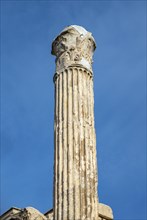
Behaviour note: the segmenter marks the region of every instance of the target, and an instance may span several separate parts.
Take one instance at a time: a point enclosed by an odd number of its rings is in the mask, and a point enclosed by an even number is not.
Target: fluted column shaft
[[[98,220],[98,207],[97,184],[97,172],[96,149],[96,143],[94,123],[94,110],[93,87],[92,57],[96,46],[95,41],[91,33],[87,31],[82,27],[74,25],[71,25],[63,30],[55,39],[52,44],[52,54],[56,56],[56,72],[54,76],[55,90],[55,151],[54,180],[54,220]]]
[[[93,100],[93,78],[91,72],[82,67],[79,68],[75,67],[69,67],[55,75],[54,79],[55,85],[55,136],[55,162],[54,199],[54,219],[57,220],[96,220],[98,215],[97,210],[97,206],[98,202],[97,197],[97,177],[95,135],[94,123]]]

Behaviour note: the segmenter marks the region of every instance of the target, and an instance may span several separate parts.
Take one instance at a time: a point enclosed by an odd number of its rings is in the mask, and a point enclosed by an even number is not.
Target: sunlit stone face
[[[92,59],[93,53],[96,47],[96,45],[91,33],[86,31],[85,29],[79,26],[73,25],[64,29],[60,34],[54,41],[52,45],[52,54],[56,56],[56,71],[58,71],[69,66],[74,65],[78,65],[76,64],[83,66],[89,70],[92,71]]]

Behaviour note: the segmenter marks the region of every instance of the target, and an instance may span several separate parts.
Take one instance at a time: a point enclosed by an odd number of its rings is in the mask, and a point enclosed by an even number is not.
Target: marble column
[[[55,104],[54,139],[55,146],[54,161],[54,220],[98,220],[98,199],[97,186],[98,182],[97,177],[96,142],[94,122],[94,104],[93,83],[92,60],[93,53],[96,47],[95,41],[91,34],[81,27],[80,26],[72,25],[63,30],[52,43],[52,54],[56,56],[56,71],[54,76],[55,92]]]

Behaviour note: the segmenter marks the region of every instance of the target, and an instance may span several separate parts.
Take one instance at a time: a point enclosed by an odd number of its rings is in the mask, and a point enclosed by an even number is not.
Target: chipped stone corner
[[[99,204],[99,220],[113,220],[113,213],[111,207],[107,205],[100,203]]]

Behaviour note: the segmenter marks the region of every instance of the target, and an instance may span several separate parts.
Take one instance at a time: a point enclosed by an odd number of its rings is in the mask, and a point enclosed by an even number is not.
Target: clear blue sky
[[[1,165],[1,213],[13,206],[23,208],[31,205],[44,213],[52,207],[53,187],[53,153],[54,149],[53,138],[54,87],[53,78],[55,68],[54,57],[50,54],[52,41],[65,26],[73,24],[80,25],[92,32],[97,44],[97,48],[95,52],[93,68],[94,74],[95,109],[95,120],[96,128],[99,175],[99,196],[100,202],[110,205],[113,209],[115,220],[146,220],[146,129],[145,114],[146,90],[145,86],[146,76],[146,1],[45,1],[7,1],[1,0],[1,64],[1,87],[2,91],[1,108]]]

